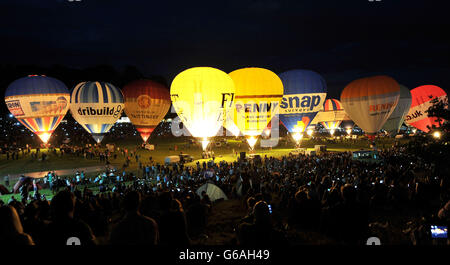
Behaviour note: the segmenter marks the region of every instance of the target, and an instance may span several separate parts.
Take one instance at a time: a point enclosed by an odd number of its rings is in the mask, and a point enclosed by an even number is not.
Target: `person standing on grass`
[[[6,187],[9,187],[10,182],[9,175],[9,174],[5,176],[4,177],[4,182]]]

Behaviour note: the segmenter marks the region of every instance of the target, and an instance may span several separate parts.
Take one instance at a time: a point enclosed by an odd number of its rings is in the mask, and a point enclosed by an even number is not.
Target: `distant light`
[[[352,130],[349,126],[347,129],[346,127],[346,132],[349,136],[351,134]]]
[[[253,149],[257,141],[257,138],[253,136],[252,136],[248,139],[247,140],[247,141],[253,151]]]
[[[8,117],[13,118],[13,115],[11,114],[8,115],[10,116]]]
[[[298,144],[301,139],[303,138],[303,134],[296,132],[298,133],[294,133],[293,136],[293,137],[297,144]]]
[[[415,134],[417,131],[417,129],[415,128],[411,130],[413,131],[412,132]]]
[[[47,143],[51,135],[50,133],[45,133],[47,132],[40,134],[39,136],[45,145]]]
[[[433,134],[433,137],[437,139],[439,139],[441,137],[441,133],[439,131],[435,131]]]
[[[202,148],[204,151],[205,151],[209,143],[209,139],[208,141],[206,137],[203,137],[202,142],[201,140]]]
[[[313,130],[312,129],[308,129],[307,131],[307,135],[310,136],[313,134]]]

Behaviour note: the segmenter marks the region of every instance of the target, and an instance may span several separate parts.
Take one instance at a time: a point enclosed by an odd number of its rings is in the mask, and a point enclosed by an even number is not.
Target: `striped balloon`
[[[327,99],[324,104],[324,107],[323,112],[327,112],[334,113],[339,110],[342,110],[343,108],[339,100],[335,99]],[[330,117],[335,117],[327,121],[323,121],[322,124],[326,129],[330,131],[332,135],[337,128],[338,128],[342,121],[335,116],[337,115],[330,115]]]
[[[96,142],[100,143],[104,136],[121,116],[124,106],[124,101],[122,93],[120,89],[109,83],[105,82],[83,82],[79,84],[72,90],[70,99],[71,103],[70,110],[73,117],[87,131],[92,135]]]
[[[18,120],[22,124],[31,131],[40,137],[43,142],[47,143],[50,137],[65,115],[69,107],[69,92],[66,86],[60,81],[51,77],[35,75],[31,75],[18,79],[9,85],[5,94],[5,102],[9,110]]]

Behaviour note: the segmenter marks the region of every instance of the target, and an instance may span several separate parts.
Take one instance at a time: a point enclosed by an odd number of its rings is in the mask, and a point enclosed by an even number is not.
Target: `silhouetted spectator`
[[[126,213],[124,219],[115,226],[111,233],[110,242],[117,245],[157,245],[159,240],[159,235],[157,223],[151,218],[140,214],[139,209],[141,202],[141,197],[139,193],[135,191],[131,191],[126,194],[123,202]]]
[[[18,214],[15,208],[11,206],[0,206],[0,245],[18,246],[23,245],[35,245],[30,235],[23,232],[23,228]]]
[[[95,238],[89,226],[84,222],[74,218],[75,200],[74,195],[69,191],[63,190],[53,197],[50,205],[52,210],[53,217],[51,222],[46,230],[43,234],[43,243],[47,245],[67,245],[67,240],[70,238],[75,237],[79,239],[82,245],[95,245]]]
[[[161,211],[159,223],[160,239],[161,245],[187,246],[190,245],[190,240],[188,236],[187,230],[187,226],[186,217],[183,208],[181,204],[178,200],[172,198],[171,194],[169,192],[165,192],[159,196],[160,202],[160,211]]]
[[[255,204],[253,212],[254,212],[254,223],[242,223],[238,228],[238,238],[240,245],[247,246],[276,246],[285,245],[287,242],[283,234],[272,227],[271,214],[267,203],[263,201],[260,201]]]

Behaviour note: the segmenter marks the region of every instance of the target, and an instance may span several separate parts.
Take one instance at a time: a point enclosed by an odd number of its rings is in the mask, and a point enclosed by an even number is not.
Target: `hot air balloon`
[[[269,70],[261,68],[241,68],[228,74],[234,82],[236,88],[236,92],[232,117],[235,124],[243,135],[247,137],[247,140],[252,150],[257,140],[256,136],[259,136],[269,123],[274,115],[278,113],[280,101],[283,95],[283,83],[276,74]]]
[[[371,140],[375,139],[375,134],[379,131],[396,107],[400,97],[400,86],[394,79],[388,76],[374,76],[355,80],[347,85],[342,92],[340,100],[346,112],[349,116],[360,128],[366,132]]]
[[[406,87],[402,85],[400,85],[400,98],[398,103],[396,107],[382,128],[382,129],[386,130],[389,134],[394,136],[399,132],[400,128],[404,121],[404,119],[410,108],[412,100],[410,90]]]
[[[233,109],[234,105],[233,103],[230,110],[226,110],[224,111],[228,114],[227,115],[224,119],[223,127],[227,130],[227,134],[229,132],[231,132],[232,136],[238,137],[238,136],[242,135],[239,128],[238,127],[235,123],[234,120],[234,111]]]
[[[91,134],[97,143],[101,142],[104,136],[121,116],[124,106],[124,102],[122,93],[120,89],[109,83],[105,82],[82,82],[75,86],[71,93],[71,99],[70,111],[75,120],[88,132]]]
[[[209,141],[208,138],[217,135],[222,125],[227,114],[225,109],[230,109],[235,95],[235,86],[231,77],[221,70],[209,67],[195,67],[186,70],[178,74],[173,81],[171,85],[170,92],[171,99],[175,110],[183,123],[192,136],[202,138],[202,149],[206,149]]]
[[[432,104],[431,101],[436,98],[440,100],[444,100],[447,96],[446,92],[438,86],[430,85],[424,85],[418,87],[411,90],[412,101],[411,106],[408,113],[405,118],[405,123],[416,128],[425,132],[429,132],[431,130],[426,126],[432,127],[433,125],[437,127],[440,126],[439,122],[436,117],[428,117],[426,112]]]
[[[297,143],[302,138],[303,133],[317,114],[322,109],[326,97],[327,89],[326,82],[318,73],[308,70],[292,70],[279,74],[284,86],[284,95],[280,107],[280,119]]]
[[[329,112],[331,113],[331,117],[327,121],[323,121],[322,124],[330,133],[332,136],[337,128],[338,128],[342,121],[335,113],[338,111],[343,109],[341,103],[336,99],[327,99],[324,104],[324,108],[323,111],[325,112]]]
[[[168,89],[163,85],[153,81],[147,80],[137,80],[125,86],[122,91],[123,92],[125,109],[124,110],[127,115],[140,134],[145,143],[155,128],[157,126],[167,113],[171,104],[170,95]]]
[[[43,142],[47,143],[51,135],[63,118],[69,108],[70,96],[68,89],[61,81],[51,77],[36,75],[29,75],[29,76],[21,78],[11,83],[6,90],[5,97],[6,104],[9,110],[18,120],[21,123],[31,131],[40,137]]]

